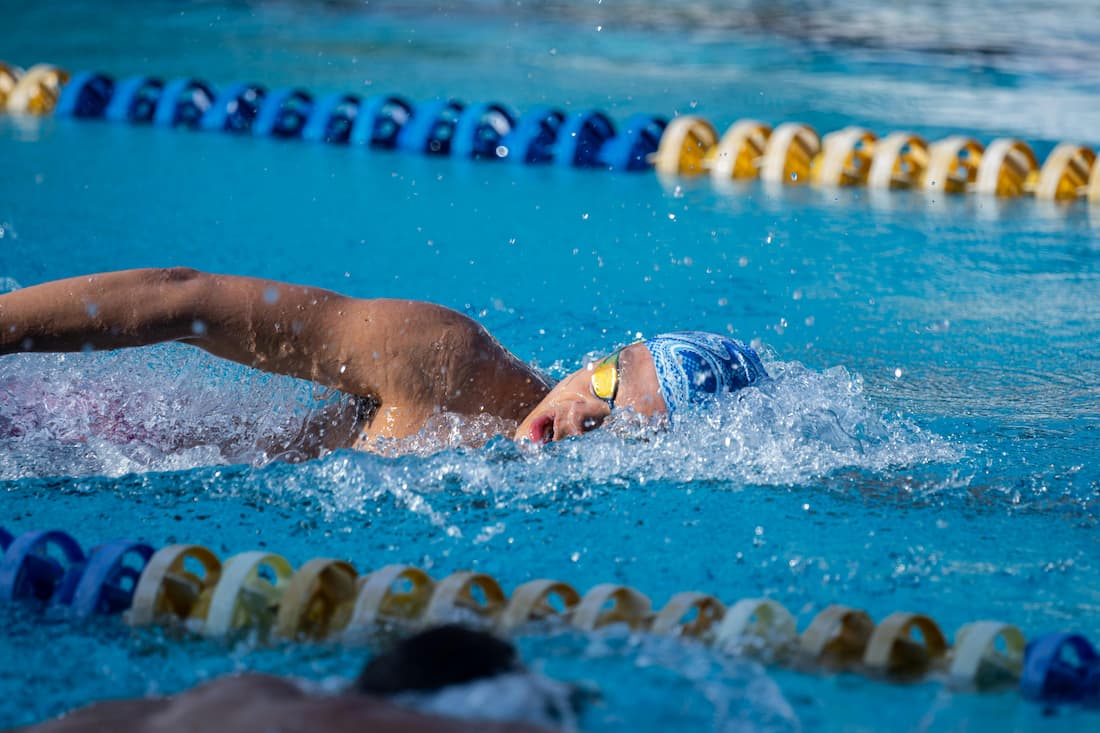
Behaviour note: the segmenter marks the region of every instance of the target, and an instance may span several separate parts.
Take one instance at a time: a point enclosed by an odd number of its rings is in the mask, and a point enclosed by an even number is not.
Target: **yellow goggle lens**
[[[603,400],[613,400],[617,392],[618,380],[618,354],[616,353],[606,358],[594,367],[591,377],[591,387],[595,396]]]

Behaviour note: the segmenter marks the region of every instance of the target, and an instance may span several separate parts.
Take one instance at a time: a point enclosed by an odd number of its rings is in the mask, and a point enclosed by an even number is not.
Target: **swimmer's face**
[[[614,354],[584,366],[556,385],[520,424],[515,435],[515,440],[527,440],[541,444],[582,434],[599,427],[611,415],[611,405],[597,393],[608,395],[608,387],[614,367]],[[628,408],[647,418],[668,412],[661,396],[654,363],[647,347],[640,342],[626,347],[618,352],[617,375],[613,403],[617,409]]]

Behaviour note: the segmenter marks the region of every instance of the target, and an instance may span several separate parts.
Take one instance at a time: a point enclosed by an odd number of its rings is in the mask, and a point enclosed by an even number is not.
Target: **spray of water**
[[[706,412],[678,422],[675,431],[644,423],[629,414],[616,415],[603,430],[547,446],[516,445],[504,438],[515,427],[498,419],[439,416],[414,438],[382,444],[382,456],[339,452],[296,473],[304,484],[337,486],[327,501],[336,512],[361,504],[367,491],[415,489],[418,494],[457,485],[466,489],[531,497],[565,487],[590,484],[711,481],[731,486],[802,484],[840,470],[885,471],[922,463],[958,461],[963,449],[901,416],[882,414],[864,395],[861,379],[841,367],[816,372],[796,362],[772,362],[767,366],[774,379],[730,397]],[[53,475],[114,475],[243,463],[261,466],[275,460],[295,462],[325,450],[324,437],[339,438],[351,410],[347,400],[332,394],[319,394],[305,382],[262,374],[212,359],[186,347],[169,346],[113,354],[29,355],[0,361],[0,479]]]

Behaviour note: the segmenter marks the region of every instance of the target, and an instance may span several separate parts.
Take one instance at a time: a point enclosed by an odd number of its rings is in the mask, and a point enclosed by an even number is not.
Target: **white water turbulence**
[[[194,469],[202,466],[236,464],[263,465],[272,461],[297,462],[325,451],[324,442],[350,430],[355,411],[350,399],[299,380],[265,374],[216,359],[187,346],[166,345],[144,349],[83,354],[23,354],[0,359],[0,480],[48,476],[117,476],[129,473]]]
[[[796,362],[767,362],[772,379],[728,397],[704,413],[679,417],[674,430],[640,422],[631,414],[614,415],[602,428],[583,436],[540,447],[488,436],[515,428],[488,420],[437,420],[416,438],[381,445],[381,456],[342,451],[281,474],[271,490],[326,486],[323,504],[335,511],[352,509],[379,491],[408,497],[445,489],[528,497],[580,486],[706,481],[730,485],[800,485],[846,469],[878,474],[922,464],[958,462],[964,450],[902,416],[882,414],[863,393],[862,380],[840,366],[817,372]],[[0,360],[0,481],[35,476],[106,476],[234,464],[262,466],[274,461],[296,463],[347,443],[355,410],[351,399],[298,380],[269,375],[221,361],[187,346],[166,345],[111,353],[15,356]],[[263,471],[251,479],[268,485]]]
[[[453,537],[463,534],[445,508],[457,493],[499,507],[533,507],[566,493],[575,500],[598,496],[608,489],[652,486],[656,489],[702,481],[732,491],[748,486],[786,487],[816,483],[835,474],[887,476],[921,466],[955,466],[965,455],[964,448],[898,415],[884,414],[864,395],[862,381],[840,366],[818,372],[795,362],[764,361],[772,380],[734,395],[709,412],[678,423],[672,432],[618,414],[593,433],[540,447],[497,437],[481,448],[451,447],[429,451],[424,445],[413,455],[391,456],[343,451],[290,469],[276,466],[250,474],[242,483],[211,488],[218,496],[237,495],[294,505],[308,499],[329,519],[373,512],[380,502],[392,501]],[[488,524],[474,542],[486,541],[504,528]]]

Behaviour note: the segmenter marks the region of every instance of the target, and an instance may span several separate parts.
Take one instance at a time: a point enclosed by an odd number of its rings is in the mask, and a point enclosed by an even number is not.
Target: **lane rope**
[[[368,97],[339,93],[319,98],[300,88],[269,89],[254,83],[233,83],[217,91],[212,84],[188,77],[167,81],[140,75],[118,81],[101,72],[70,72],[45,63],[26,70],[0,61],[0,112],[116,121],[284,139],[294,139],[481,160],[506,160],[522,164],[637,171],[653,169],[665,179],[706,178],[723,190],[733,181],[758,179],[769,185],[802,185],[975,194],[1005,198],[1029,196],[1039,200],[1066,202],[1080,199],[1100,204],[1100,170],[1095,149],[1072,142],[1059,142],[1041,165],[1028,142],[1002,137],[984,145],[972,136],[957,134],[934,142],[910,131],[893,131],[881,137],[865,127],[851,126],[820,136],[811,125],[790,121],[774,127],[756,120],[738,120],[720,135],[713,123],[699,115],[665,116],[634,114],[619,127],[601,110],[566,111],[540,105],[521,115],[497,101],[468,105],[457,99],[437,99],[415,104],[392,94]]]
[[[1018,627],[987,619],[962,625],[951,644],[930,615],[895,611],[876,624],[865,611],[842,605],[828,605],[799,633],[794,615],[781,604],[768,598],[744,598],[728,605],[714,596],[694,591],[678,592],[657,612],[646,594],[622,584],[600,583],[583,594],[561,580],[539,579],[522,583],[509,596],[491,575],[464,570],[437,580],[415,566],[393,564],[362,576],[348,561],[316,557],[295,570],[283,556],[265,551],[242,552],[223,561],[200,545],[174,544],[155,550],[146,544],[116,539],[85,552],[73,537],[59,530],[28,532],[16,538],[0,526],[0,538],[6,548],[0,560],[0,601],[69,609],[76,618],[119,614],[130,626],[176,626],[205,637],[232,638],[246,633],[260,640],[358,642],[381,627],[419,628],[457,620],[502,633],[515,633],[528,624],[554,622],[590,632],[623,623],[633,631],[695,639],[725,652],[805,671],[847,671],[897,683],[936,678],[956,690],[985,691],[1017,686],[1024,697],[1042,702],[1100,705],[1100,654],[1083,635],[1055,631],[1027,642]]]

